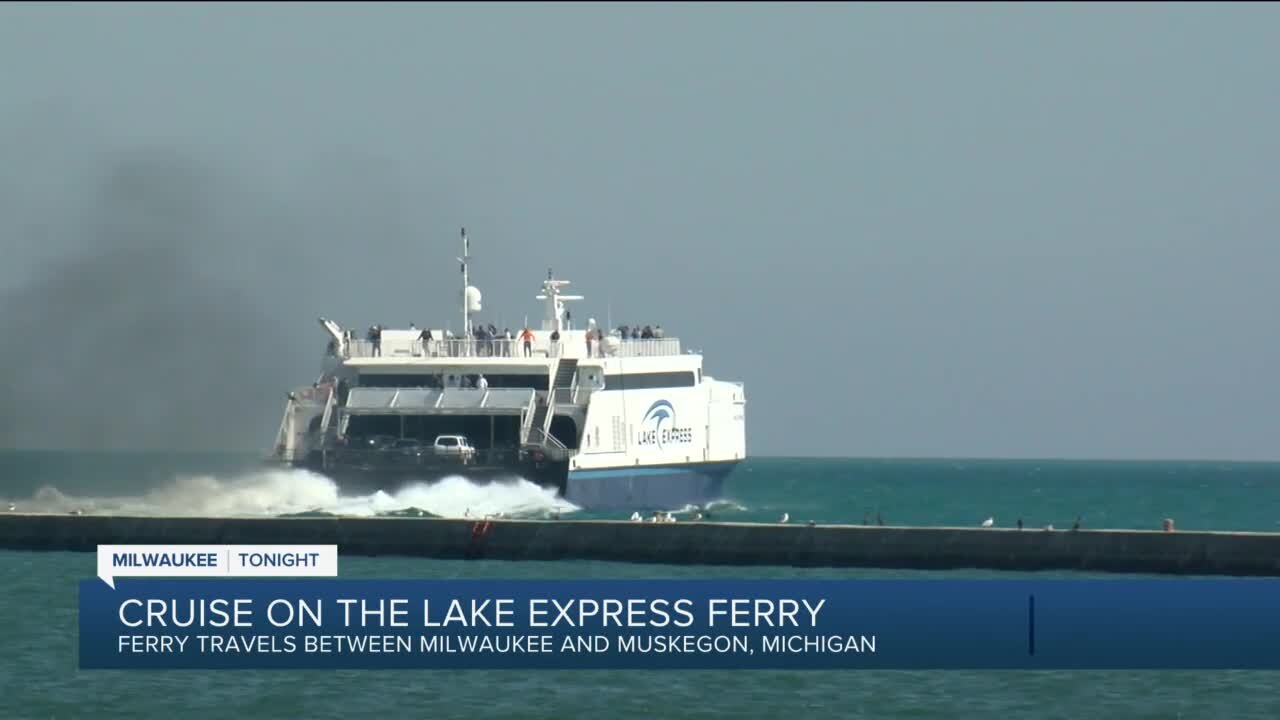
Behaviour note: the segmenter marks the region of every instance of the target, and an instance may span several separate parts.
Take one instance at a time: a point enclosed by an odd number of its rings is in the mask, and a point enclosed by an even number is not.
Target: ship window
[[[441,388],[441,376],[437,374],[398,374],[366,373],[359,376],[357,384],[362,387],[399,388],[423,387],[430,388]],[[489,388],[517,388],[546,389],[549,378],[544,374],[485,374]]]
[[[435,375],[417,374],[371,374],[361,374],[358,379],[357,384],[362,387],[380,387],[384,388],[393,387],[431,387],[436,388],[440,387],[439,377]]]
[[[605,390],[643,389],[685,387],[691,387],[696,384],[694,372],[687,371],[683,372],[614,374],[605,376]]]

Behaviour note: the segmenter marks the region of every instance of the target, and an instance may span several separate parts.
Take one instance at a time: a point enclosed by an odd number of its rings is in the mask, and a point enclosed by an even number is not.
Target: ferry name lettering
[[[665,427],[658,429],[640,431],[638,435],[638,445],[657,445],[664,446],[668,444],[687,444],[693,442],[693,429],[688,427]]]

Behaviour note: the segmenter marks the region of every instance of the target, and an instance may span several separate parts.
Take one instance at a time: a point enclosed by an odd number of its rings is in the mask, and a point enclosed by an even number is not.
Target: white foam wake
[[[253,472],[227,479],[210,476],[177,477],[173,482],[137,496],[117,497],[95,497],[67,495],[52,487],[41,488],[30,500],[17,502],[22,511],[61,513],[79,511],[95,514],[128,514],[174,516],[270,516],[314,512],[354,516],[376,516],[415,508],[442,517],[480,517],[500,514],[509,517],[541,517],[574,512],[579,508],[559,497],[555,491],[516,477],[507,482],[473,483],[462,476],[450,476],[435,482],[408,485],[393,493],[379,492],[369,495],[343,496],[331,479],[303,470],[279,469]]]

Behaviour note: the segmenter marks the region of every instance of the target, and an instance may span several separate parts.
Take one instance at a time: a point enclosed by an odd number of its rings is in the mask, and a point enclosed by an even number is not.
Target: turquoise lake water
[[[157,672],[77,670],[77,582],[96,572],[92,553],[0,553],[0,718],[251,718],[472,717],[617,718],[644,717],[769,718],[787,715],[853,718],[950,718],[967,715],[1031,718],[1280,718],[1280,672],[947,672],[601,671]],[[759,459],[748,462],[730,481],[727,501],[712,508],[722,519],[772,521],[785,511],[796,521],[857,522],[880,515],[889,524],[976,525],[989,515],[1005,526],[1021,517],[1028,526],[1069,526],[1078,515],[1087,527],[1158,527],[1162,517],[1173,517],[1182,529],[1277,530],[1280,526],[1280,464],[1055,462],[1045,461]],[[343,497],[319,477],[255,468],[247,457],[0,452],[0,496],[24,509],[255,514],[304,512],[389,513],[412,507],[443,516],[503,512],[513,515],[587,517],[535,487],[517,484],[485,489],[451,481],[380,497]],[[1032,577],[1009,573],[665,566],[583,562],[525,563],[343,557],[341,576],[371,578],[708,578]],[[1087,577],[1063,573],[1035,577]]]

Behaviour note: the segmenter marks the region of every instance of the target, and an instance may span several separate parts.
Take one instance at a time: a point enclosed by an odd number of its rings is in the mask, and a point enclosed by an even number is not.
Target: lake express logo
[[[645,414],[641,424],[642,428],[639,434],[638,444],[643,446],[648,445],[657,445],[660,450],[669,444],[686,444],[692,442],[692,428],[675,426],[675,413],[672,404],[665,400],[659,400],[653,403]]]

